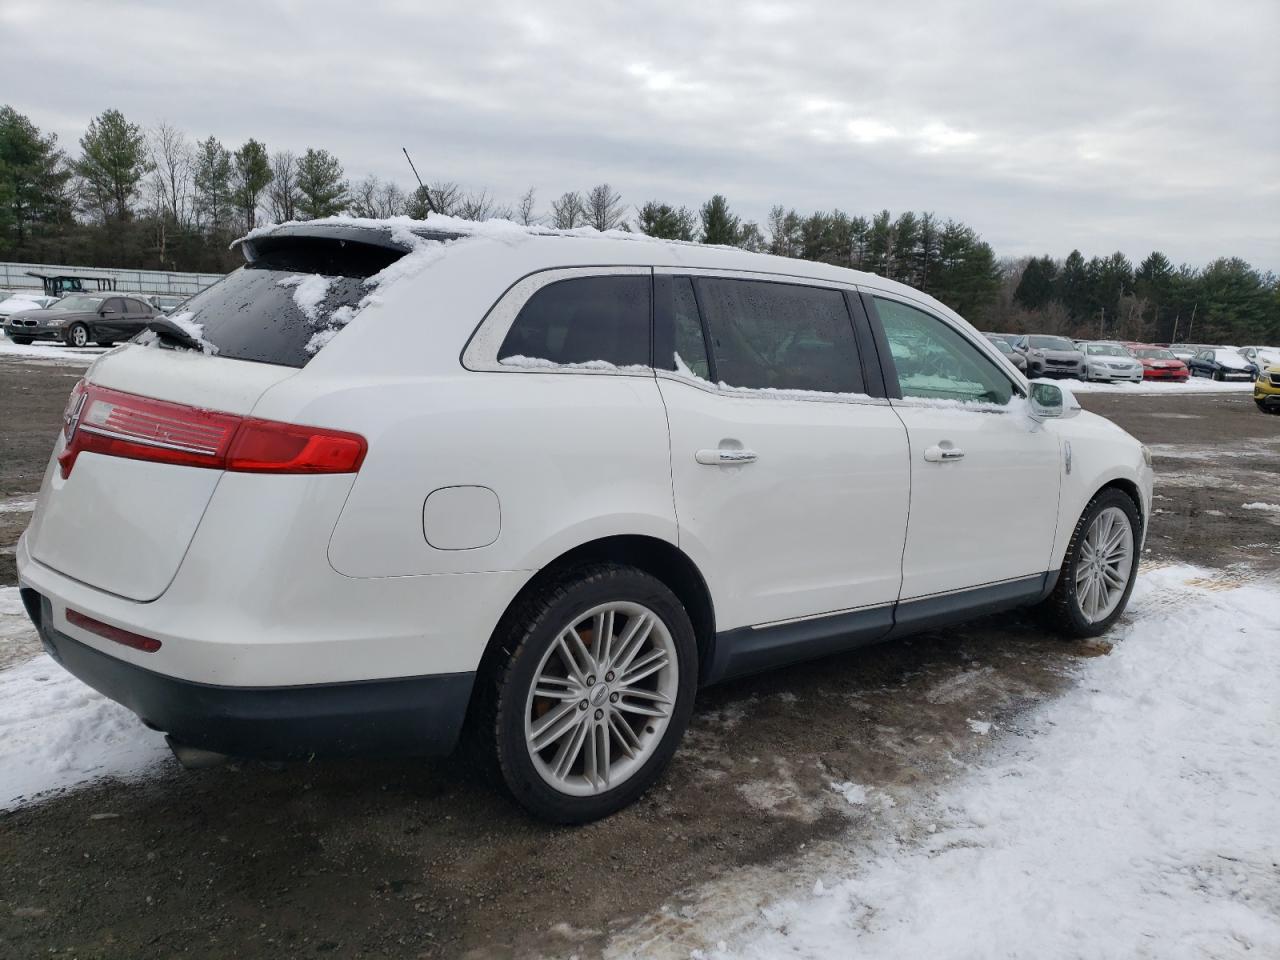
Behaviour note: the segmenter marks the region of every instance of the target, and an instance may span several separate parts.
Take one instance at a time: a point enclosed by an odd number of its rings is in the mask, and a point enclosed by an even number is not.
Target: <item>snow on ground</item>
[[[140,775],[161,762],[168,754],[162,735],[146,729],[128,709],[109,701],[73,677],[42,652],[31,659],[0,671],[0,811],[24,804],[45,793],[105,777],[124,778]],[[0,588],[0,642],[34,633],[24,611],[15,586]]]
[[[106,348],[96,347],[74,348],[50,341],[33,343],[29,345],[19,345],[8,339],[4,334],[0,333],[0,357],[14,357],[26,359],[48,360],[64,364],[75,363],[89,364],[100,354],[106,352]]]
[[[1243,509],[1267,512],[1280,512],[1280,504],[1275,504],[1263,502],[1251,502],[1243,505]]]
[[[813,855],[788,877],[764,870],[724,878],[679,913],[681,934],[673,939],[670,914],[623,935],[609,950],[613,956],[674,956],[724,960],[728,958],[1249,957],[1280,955],[1280,673],[1280,586],[1233,582],[1214,572],[1181,566],[1148,570],[1137,584],[1127,626],[1116,629],[1111,654],[1082,661],[1077,684],[1022,720],[1013,731],[992,731],[993,751],[935,795],[884,808],[885,822],[869,842],[851,837],[819,861]],[[833,784],[833,789],[861,796],[853,784]],[[776,899],[790,885],[793,899]]]
[[[1253,385],[1252,381],[1215,381],[1205,378],[1192,377],[1183,383],[1151,381],[1144,381],[1140,383],[1122,382],[1088,382],[1072,379],[1052,381],[1068,387],[1073,393],[1111,393],[1140,395],[1149,394],[1233,393],[1240,392],[1252,393]]]

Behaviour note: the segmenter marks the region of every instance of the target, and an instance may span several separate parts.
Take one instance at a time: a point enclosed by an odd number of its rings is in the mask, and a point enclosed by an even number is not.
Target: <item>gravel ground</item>
[[[604,822],[577,829],[552,829],[529,820],[471,772],[466,760],[300,764],[276,768],[249,763],[189,774],[169,763],[140,783],[103,782],[0,816],[0,957],[68,955],[84,958],[315,956],[374,957],[597,955],[611,933],[665,904],[678,914],[684,892],[736,870],[775,863],[835,837],[856,845],[876,828],[834,785],[851,780],[893,798],[937,786],[985,748],[985,723],[1002,725],[1069,684],[1082,659],[1107,653],[1108,643],[1070,644],[1046,635],[1026,616],[1002,616],[704,691],[685,743],[666,778],[642,803]],[[1158,497],[1145,560],[1197,562],[1249,578],[1274,568],[1280,552],[1277,515],[1241,509],[1246,502],[1277,501],[1274,466],[1280,453],[1280,418],[1260,415],[1247,396],[1148,397],[1088,395],[1084,406],[1114,419],[1156,450]],[[65,398],[78,370],[0,361],[0,500],[17,501],[37,489]],[[13,583],[12,549],[29,513],[0,511],[0,585]]]

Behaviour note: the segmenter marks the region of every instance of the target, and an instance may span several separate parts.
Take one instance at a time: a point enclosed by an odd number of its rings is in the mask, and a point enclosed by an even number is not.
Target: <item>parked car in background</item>
[[[110,346],[119,341],[127,340],[147,328],[148,323],[157,317],[158,312],[141,298],[111,294],[71,294],[45,310],[16,312],[5,320],[4,331],[17,344],[28,344],[36,340],[60,340],[71,346],[82,347],[93,341],[102,346]]]
[[[1168,349],[1173,353],[1176,358],[1185,362],[1189,361],[1198,354],[1206,350],[1213,348],[1213,345],[1201,344],[1197,344],[1176,343],[1170,345]]]
[[[171,314],[190,297],[183,295],[153,294],[143,297],[158,311],[166,315]]]
[[[1263,346],[1247,346],[1238,348],[1238,352],[1248,361],[1253,364],[1261,371],[1275,364],[1280,364],[1280,348]]]
[[[1085,343],[1083,347],[1086,362],[1085,379],[1092,381],[1121,381],[1140,382],[1144,377],[1143,366],[1125,347],[1115,342],[1095,341]]]
[[[1014,348],[1024,356],[1027,364],[1027,375],[1032,378],[1051,377],[1084,379],[1085,361],[1083,353],[1066,337],[1033,334],[1020,336],[1013,344]]]
[[[399,220],[379,228],[327,222],[279,226],[242,244],[246,265],[187,302],[200,341],[177,328],[100,357],[73,391],[31,523],[15,551],[22,601],[57,663],[168,734],[179,752],[303,759],[328,754],[449,752],[469,723],[469,758],[490,768],[524,807],[553,822],[589,822],[634,802],[665,770],[682,737],[700,686],[1018,606],[1034,606],[1064,635],[1099,636],[1123,614],[1137,571],[1152,498],[1151,452],[1112,422],[1084,411],[1064,387],[1026,381],[979,332],[937,300],[895,281],[836,267],[718,247],[501,231],[502,243],[419,226],[428,248]]]
[[[1254,380],[1258,374],[1258,367],[1241,356],[1236,349],[1225,347],[1216,347],[1203,350],[1195,355],[1187,364],[1192,376],[1208,377],[1218,381],[1239,380]]]
[[[1275,363],[1262,370],[1254,383],[1254,399],[1259,409],[1269,414],[1280,414],[1280,363]]]
[[[1023,354],[1014,350],[1009,342],[1000,335],[986,334],[987,339],[991,341],[1002,354],[1015,365],[1019,371],[1025,375],[1027,371],[1027,361]]]
[[[1147,345],[1132,345],[1128,351],[1142,364],[1144,380],[1184,382],[1191,376],[1187,365],[1166,348]]]
[[[1006,333],[984,332],[983,335],[993,342],[1002,341],[1012,346],[1015,340],[1017,340],[1019,335]]]
[[[0,323],[6,319],[14,313],[47,308],[58,302],[58,298],[38,293],[28,293],[19,291],[10,294],[0,300]]]

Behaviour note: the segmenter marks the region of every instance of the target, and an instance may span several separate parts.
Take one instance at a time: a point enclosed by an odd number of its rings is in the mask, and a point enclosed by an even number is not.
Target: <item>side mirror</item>
[[[1030,416],[1037,421],[1075,417],[1081,412],[1080,404],[1069,390],[1057,384],[1041,381],[1032,381],[1029,398]]]

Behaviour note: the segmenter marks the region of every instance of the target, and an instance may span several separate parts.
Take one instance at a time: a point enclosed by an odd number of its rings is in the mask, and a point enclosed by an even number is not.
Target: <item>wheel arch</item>
[[[510,619],[535,592],[573,568],[604,562],[612,562],[635,567],[663,582],[680,600],[689,614],[697,642],[700,675],[712,652],[715,634],[715,614],[711,593],[704,576],[692,559],[675,545],[655,537],[643,535],[612,535],[590,540],[565,551],[540,569],[515,595],[504,610],[487,642],[479,667],[480,675],[486,675],[505,660],[509,652],[503,649],[502,638],[509,633]]]

